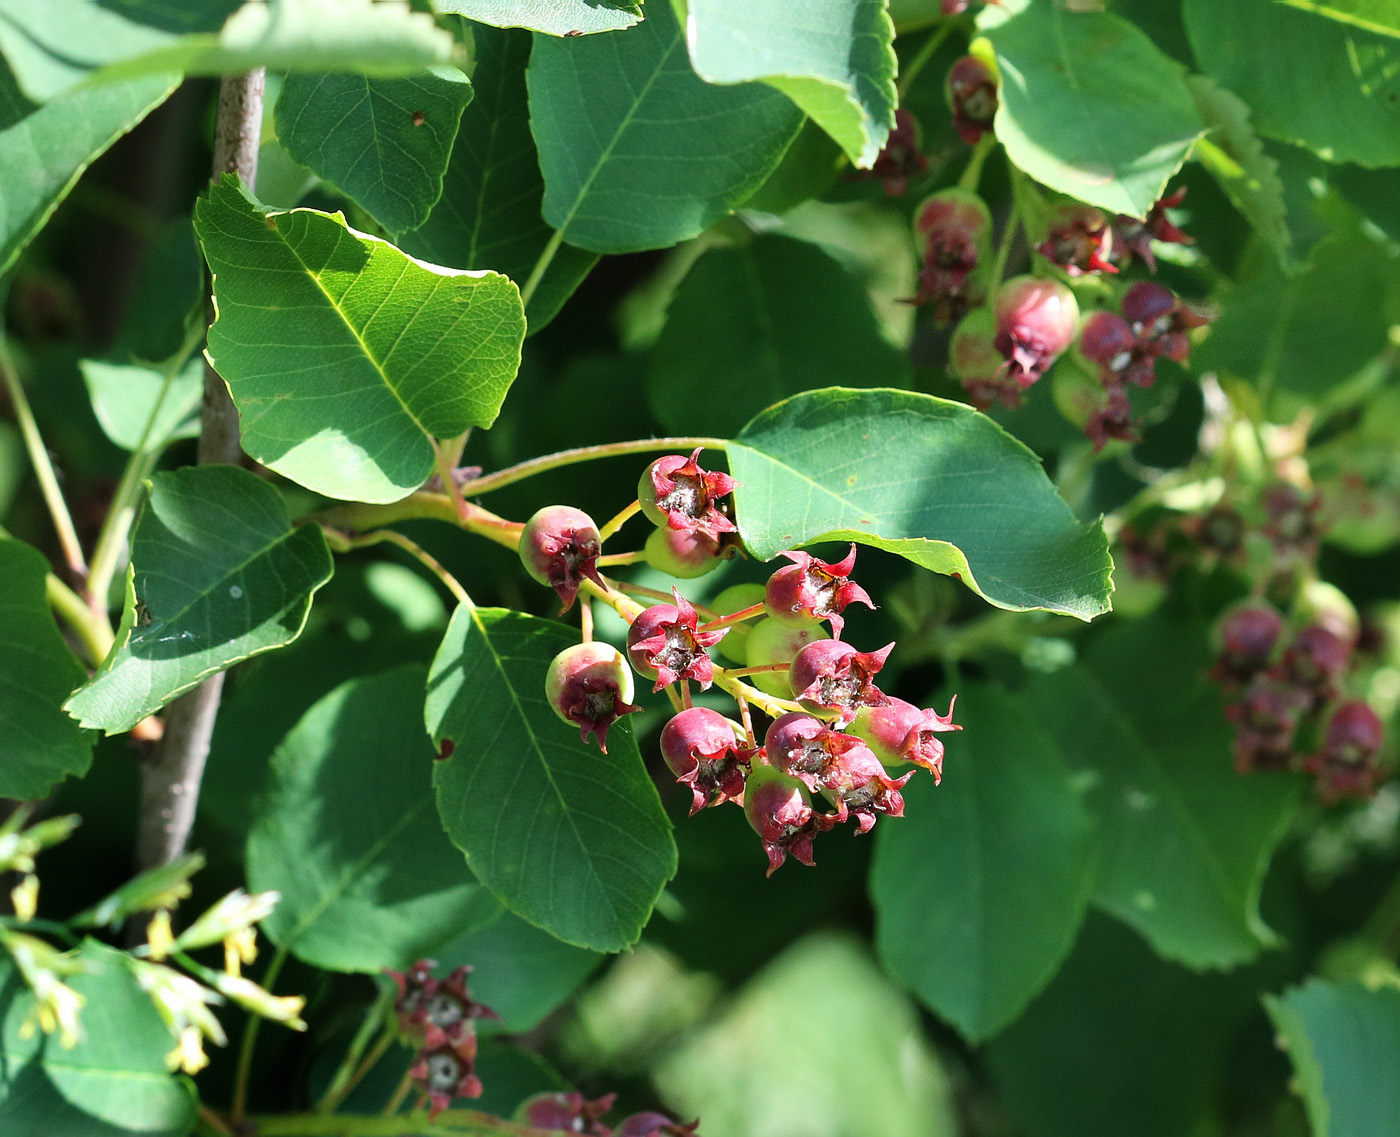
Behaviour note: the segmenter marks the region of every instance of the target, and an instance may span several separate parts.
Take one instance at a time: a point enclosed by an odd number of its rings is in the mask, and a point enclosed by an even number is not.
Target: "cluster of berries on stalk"
[[[1162,513],[1150,523],[1123,527],[1118,545],[1129,568],[1137,575],[1163,582],[1190,563],[1231,566],[1251,578],[1251,598],[1232,606],[1219,620],[1215,634],[1218,647],[1209,675],[1227,697],[1225,712],[1234,729],[1234,761],[1238,771],[1295,769],[1313,775],[1322,801],[1368,797],[1383,778],[1383,722],[1365,700],[1347,694],[1359,688],[1359,665],[1366,662],[1361,623],[1346,596],[1317,578],[1320,498],[1291,482],[1277,481],[1265,486],[1245,512],[1222,501],[1191,517]]]
[[[400,1035],[418,1044],[418,1053],[409,1071],[409,1080],[427,1098],[430,1122],[457,1098],[478,1098],[484,1089],[474,1070],[477,1053],[476,1018],[498,1019],[496,1013],[470,996],[466,980],[472,969],[466,966],[455,968],[445,980],[434,977],[435,961],[422,958],[404,972],[386,971],[396,986],[395,1010]],[[700,1122],[681,1124],[656,1111],[642,1111],[623,1119],[615,1130],[603,1124],[602,1118],[614,1104],[615,1093],[590,1101],[577,1092],[540,1093],[526,1100],[516,1111],[515,1119],[536,1130],[607,1137],[692,1137]]]
[[[428,1099],[430,1117],[435,1117],[455,1099],[480,1097],[483,1087],[473,1068],[477,1053],[476,1018],[498,1018],[495,1012],[470,997],[466,980],[472,968],[458,966],[444,981],[433,976],[435,961],[423,959],[404,972],[388,971],[397,988],[395,1007],[400,1035],[418,1044],[418,1054],[409,1074],[411,1081]]]
[[[566,649],[552,661],[545,678],[546,697],[558,716],[605,749],[609,729],[621,716],[634,712],[634,675],[652,682],[653,693],[666,691],[677,711],[661,731],[660,748],[670,771],[692,793],[692,813],[729,802],[742,805],[768,856],[770,875],[790,854],[810,866],[814,836],[848,820],[867,833],[880,815],[901,816],[905,805],[900,791],[915,771],[892,778],[886,765],[922,767],[941,779],[944,732],[959,729],[951,720],[882,692],[875,681],[894,645],[863,653],[842,639],[845,610],[853,604],[875,607],[869,595],[851,577],[857,551],[831,564],[799,550],[782,554],[790,563],[774,571],[765,584],[740,584],[723,591],[703,614],[674,587],[670,601],[640,606],[599,575],[600,530],[576,510],[556,505],[533,515],[521,535],[520,554],[532,577],[555,588],[567,607],[587,579],[629,622],[625,652],[592,639]],[[739,546],[729,498],[735,484],[730,475],[701,468],[698,449],[688,457],[670,454],[651,463],[640,479],[637,508],[656,526],[643,553],[648,563],[683,579],[713,569]],[[739,722],[691,701],[691,683],[706,691],[716,686],[735,698]],[[774,719],[760,740],[753,725],[754,707]],[[734,666],[716,664],[713,651]]]

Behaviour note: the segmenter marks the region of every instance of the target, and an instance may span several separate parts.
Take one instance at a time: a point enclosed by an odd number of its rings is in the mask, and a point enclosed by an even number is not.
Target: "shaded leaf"
[[[519,365],[525,320],[515,285],[499,274],[462,272],[413,261],[387,242],[348,229],[342,216],[301,209],[285,213],[265,213],[235,179],[226,179],[196,206],[196,228],[214,275],[218,317],[209,334],[208,357],[228,384],[239,410],[243,448],[257,460],[305,486],[331,496],[374,502],[396,501],[423,483],[434,468],[433,436],[450,437],[493,422]]]
[[[999,1100],[1028,1137],[1179,1137],[1210,1127],[1223,1070],[1242,1024],[1257,1010],[1255,975],[1197,974],[1158,958],[1133,931],[1104,917],[1091,915],[1071,955],[1042,994],[982,1052]]]
[[[799,129],[804,116],[784,95],[759,83],[720,88],[703,82],[691,69],[681,29],[668,3],[656,2],[648,8],[646,21],[624,34],[577,39],[537,38],[527,74],[532,125],[545,185],[543,216],[567,243],[603,254],[668,247],[695,235],[744,201],[768,176]]]
[[[36,550],[17,540],[0,539],[0,579],[6,583],[0,595],[0,642],[6,645],[0,656],[0,755],[0,797],[23,800],[43,798],[62,778],[87,772],[94,739],[58,708],[61,702],[84,677],[84,669],[72,655],[48,610],[46,594],[47,560]]]
[[[554,233],[540,213],[544,187],[534,143],[530,133],[525,70],[533,40],[526,32],[477,27],[472,32],[475,65],[473,70],[474,100],[465,110],[443,181],[443,192],[420,227],[402,235],[399,244],[406,252],[431,262],[463,269],[492,269],[518,282],[527,281]],[[598,260],[597,255],[561,244],[525,308],[530,335],[546,325]]]
[[[1389,987],[1370,989],[1357,982],[1330,982],[1314,979],[1277,997],[1265,997],[1265,1006],[1297,1073],[1297,1083],[1316,1137],[1365,1137],[1400,1132],[1400,1081],[1395,1076],[1396,1055],[1400,1053],[1400,991]]]
[[[199,416],[203,393],[204,361],[195,355],[180,370],[167,378],[165,371],[137,364],[121,364],[98,360],[83,360],[80,367],[97,419],[107,437],[118,446],[130,451],[155,451],[178,439],[196,437],[199,433]]]
[[[278,490],[249,472],[229,465],[186,468],[156,475],[132,536],[132,582],[116,646],[95,675],[70,698],[64,707],[85,726],[102,728],[108,734],[125,731],[207,677],[252,656],[293,642],[304,627],[314,592],[331,577],[331,556],[318,526],[294,528]]]
[[[642,19],[641,3],[630,0],[437,0],[436,8],[443,13],[456,13],[476,22],[503,28],[523,28],[555,36],[569,36],[630,28]]]
[[[421,710],[426,670],[416,666],[345,682],[312,706],[285,738],[272,758],[269,793],[248,838],[247,867],[250,890],[282,892],[281,902],[262,926],[274,940],[304,961],[330,970],[372,972],[388,967],[403,969],[468,930],[484,926],[500,915],[499,903],[471,877],[463,857],[442,832],[430,788],[433,751],[423,730]]]
[[[1226,5],[1213,0],[1185,0],[1184,8],[1190,41],[1201,68],[1252,107],[1255,128],[1263,135],[1308,148],[1329,161],[1374,166],[1400,166],[1400,47],[1392,38],[1327,18],[1314,8],[1304,9],[1274,0],[1234,0]]]
[[[1142,217],[1161,196],[1168,180],[1180,166],[1204,129],[1181,68],[1131,22],[1107,12],[1070,12],[1062,4],[1030,3],[1015,11],[989,6],[978,21],[994,48],[1001,73],[1000,99],[994,131],[1014,164],[1044,185],[1113,212]]]
[[[789,395],[824,385],[901,385],[908,377],[907,357],[882,337],[865,289],[841,264],[815,244],[768,234],[741,248],[716,248],[706,252],[691,269],[670,304],[664,328],[653,350],[648,378],[651,402],[659,420],[672,430],[724,434],[738,430],[753,414]]]
[[[1081,666],[1039,678],[1026,692],[1038,718],[1058,743],[1065,761],[1091,785],[1085,801],[1098,822],[1104,849],[1093,901],[1139,931],[1160,954],[1195,968],[1232,968],[1278,940],[1259,915],[1259,896],[1273,852],[1289,826],[1297,806],[1297,782],[1287,775],[1238,775],[1232,767],[1229,730],[1217,690],[1206,680],[1207,652],[1202,628],[1155,619],[1114,627],[1090,648]]]
[[[918,777],[905,790],[906,816],[880,824],[869,890],[877,913],[876,946],[888,970],[971,1041],[986,1040],[1012,1021],[1054,974],[1074,942],[1093,885],[1094,843],[1091,822],[1051,739],[1012,697],[993,685],[979,685],[960,692],[957,711],[965,732],[950,737],[943,781],[936,789],[931,778]]]
[[[450,60],[454,46],[450,35],[436,27],[430,15],[413,12],[407,0],[285,0],[275,5],[253,0],[241,5],[235,0],[150,0],[118,4],[103,0],[0,0],[0,51],[10,60],[23,90],[32,98],[44,101],[81,84],[157,73],[218,74],[243,72],[259,66],[286,71],[363,71],[378,74],[403,74]]]
[[[464,851],[475,874],[509,909],[568,943],[601,951],[618,951],[636,941],[666,880],[676,871],[676,852],[669,824],[625,718],[608,731],[608,754],[581,740],[578,729],[559,720],[544,698],[544,674],[555,655],[578,640],[576,633],[558,624],[508,610],[458,608],[431,668],[426,709],[428,727],[435,742],[454,740],[455,752],[433,768],[438,807],[450,838]]]
[[[61,1134],[65,1137],[109,1137],[137,1133],[144,1137],[183,1137],[193,1126],[197,1103],[192,1083],[169,1074],[164,1057],[175,1041],[125,963],[123,954],[96,942],[85,941],[76,956],[88,969],[65,980],[87,1002],[81,1012],[83,1037],[72,1050],[60,1047],[58,1039],[36,1032],[26,1038],[21,1028],[35,1002],[7,955],[0,951],[0,1112],[8,1136],[33,1137]]]
[[[507,911],[488,925],[472,930],[438,949],[435,954],[445,968],[468,964],[474,968],[471,983],[472,994],[500,1015],[500,1024],[484,1019],[477,1024],[480,1032],[499,1030],[512,1035],[530,1031],[576,991],[604,958],[601,954],[564,943]]]
[[[20,92],[7,59],[0,55],[0,274],[5,272],[75,184],[82,171],[124,133],[136,125],[175,88],[175,76],[157,75],[110,85],[99,89],[72,92],[38,107]],[[0,28],[6,18],[0,9]]]
[[[1291,235],[1286,222],[1287,208],[1277,162],[1265,152],[1250,123],[1250,108],[1241,100],[1206,76],[1192,74],[1187,80],[1198,110],[1207,127],[1207,135],[1198,141],[1194,157],[1211,173],[1232,203],[1250,223],[1262,239],[1273,248],[1281,263],[1287,264]]]
[[[841,145],[848,158],[860,168],[870,168],[894,125],[896,60],[893,47],[894,25],[883,0],[842,0],[805,6],[798,20],[788,0],[689,0],[687,36],[690,57],[697,73],[711,83],[730,84],[761,80],[783,92]]]
[[[848,938],[825,934],[799,940],[748,983],[722,1016],[685,1040],[663,1059],[655,1076],[663,1095],[686,1117],[702,1116],[704,1125],[730,1137],[772,1137],[781,1133],[849,1137],[951,1137],[956,1133],[947,1084],[923,1036],[913,1007],[893,988],[861,947]]]
[[[290,75],[284,81],[275,112],[278,139],[293,159],[338,187],[374,217],[392,235],[421,225],[442,193],[444,173],[463,111],[472,97],[472,85],[464,74],[454,68],[438,67],[423,75],[400,78],[372,78],[360,74]]]
[[[747,547],[759,561],[820,540],[855,541],[896,553],[932,571],[957,576],[992,605],[1012,609],[1047,609],[1089,619],[1109,609],[1111,563],[1101,525],[1077,523],[1030,451],[986,417],[963,404],[911,392],[832,388],[800,394],[756,416],[727,447],[732,472],[741,485],[735,492],[736,517]]]
[[[1291,277],[1276,269],[1264,272],[1224,296],[1220,314],[1192,363],[1197,369],[1223,371],[1273,388],[1275,399],[1283,391],[1312,404],[1359,371],[1386,347],[1387,337],[1387,292],[1400,277],[1395,263],[1381,246],[1361,234],[1336,233],[1316,243],[1302,272]],[[1291,417],[1290,407],[1274,406],[1265,410]]]

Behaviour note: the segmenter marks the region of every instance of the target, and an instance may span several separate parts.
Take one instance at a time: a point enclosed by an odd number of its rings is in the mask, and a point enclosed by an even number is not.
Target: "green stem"
[[[714,677],[714,685],[724,690],[737,700],[742,698],[750,704],[757,706],[775,720],[788,712],[804,710],[801,706],[794,701],[771,697],[733,677],[730,673],[717,668]]]
[[[641,511],[640,501],[633,501],[605,524],[601,528],[599,532],[600,545],[605,543],[612,536],[632,517]]]
[[[31,934],[38,933],[54,936],[71,947],[78,947],[80,940],[65,924],[56,921],[41,919],[22,921],[16,917],[0,916],[0,927]]]
[[[470,607],[472,602],[467,592],[457,579],[433,556],[411,539],[392,529],[380,529],[350,539],[338,534],[327,533],[328,542],[335,551],[347,551],[351,549],[370,546],[379,543],[391,543],[406,551],[437,577],[460,604]]]
[[[941,26],[933,31],[906,68],[901,70],[897,86],[898,99],[902,101],[918,75],[937,52],[956,25],[953,20],[945,19]]]
[[[574,464],[602,458],[661,450],[726,449],[729,444],[728,439],[683,436],[636,440],[576,448],[532,459],[468,482],[463,488],[464,492],[474,497],[515,483],[540,473]]]
[[[62,494],[56,474],[3,336],[0,334],[0,377],[11,399],[24,443],[53,523],[67,566],[76,579],[86,579],[87,568],[71,515]]]
[[[1388,958],[1393,958],[1400,949],[1400,874],[1392,883],[1373,910],[1361,932],[1361,938],[1376,944]]]
[[[230,1117],[235,1129],[240,1129],[245,1113],[251,1072],[252,1060],[257,1037],[263,1021],[261,1016],[250,1014],[242,1036],[237,1062]],[[286,946],[279,946],[261,980],[261,986],[270,993],[288,957]]]
[[[49,605],[71,630],[82,645],[89,666],[97,667],[110,651],[114,641],[114,633],[104,613],[96,611],[55,575],[49,572],[46,579],[46,592]]]
[[[957,185],[959,189],[970,192],[975,192],[980,182],[981,174],[986,160],[995,144],[995,137],[989,133],[982,136],[974,146],[967,165],[959,178]]]
[[[324,1093],[314,1109],[319,1113],[329,1113],[339,1105],[352,1086],[352,1078],[362,1055],[377,1031],[392,1036],[386,1025],[386,1016],[394,1001],[394,991],[390,988],[382,989],[365,1014],[358,1029]]]
[[[150,475],[158,458],[159,449],[149,447],[151,434],[175,378],[204,339],[207,329],[199,320],[194,319],[179,349],[164,367],[162,388],[151,408],[133,451],[126,464],[94,546],[86,593],[92,606],[106,609],[110,586],[128,536],[145,481]]]
[[[765,602],[761,602],[736,611],[701,626],[700,631],[713,631],[733,626],[748,620],[765,615],[767,611]]]
[[[539,286],[549,266],[563,243],[562,231],[555,230],[547,244],[540,254],[530,274],[521,290],[521,301],[523,306],[527,308]]]
[[[987,296],[993,296],[1000,287],[1014,239],[1023,223],[1018,209],[1007,221],[997,252],[988,281]]]
[[[337,1097],[323,1107],[318,1107],[318,1112],[331,1113],[376,1066],[398,1037],[396,1026],[390,1025],[386,1027],[359,1064],[353,1071]]]
[[[596,560],[599,568],[624,566],[638,563],[644,560],[645,552],[640,550],[625,553],[609,554],[601,556]]]
[[[328,538],[335,548],[336,540],[329,531],[338,530],[353,533],[377,530],[403,521],[428,519],[443,521],[475,533],[511,549],[518,546],[523,524],[507,520],[473,503],[464,503],[464,512],[460,512],[446,493],[419,491],[400,501],[383,505],[355,503],[339,506],[307,516],[298,523],[316,523],[328,530]]]
[[[390,1098],[381,1112],[385,1116],[395,1116],[399,1114],[400,1107],[411,1091],[413,1087],[411,1072],[412,1066],[404,1073]]]

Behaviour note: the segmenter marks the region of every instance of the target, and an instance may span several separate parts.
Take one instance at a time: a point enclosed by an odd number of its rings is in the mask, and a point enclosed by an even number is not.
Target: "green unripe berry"
[[[725,616],[763,602],[765,593],[764,585],[757,583],[742,583],[725,588],[708,606],[719,616]],[[747,666],[747,642],[754,626],[752,622],[744,622],[730,627],[728,634],[717,646],[718,653],[735,666]]]
[[[653,530],[645,542],[643,554],[646,563],[651,567],[679,579],[693,579],[707,574],[719,566],[725,558],[718,540],[703,531],[680,531],[667,528]]]
[[[771,617],[766,617],[753,625],[746,644],[746,667],[780,663],[790,664],[800,650],[810,642],[829,639],[829,635],[821,625],[816,623],[806,627],[794,627],[786,625]],[[758,673],[747,677],[749,681],[767,694],[780,698],[789,699],[793,697],[787,671]]]

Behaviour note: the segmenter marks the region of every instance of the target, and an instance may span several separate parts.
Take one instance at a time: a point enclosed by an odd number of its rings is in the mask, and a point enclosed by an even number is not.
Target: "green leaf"
[[[1400,1081],[1395,1078],[1395,1059],[1400,1050],[1400,991],[1389,987],[1370,989],[1357,982],[1330,982],[1314,979],[1277,997],[1265,997],[1265,1006],[1296,1071],[1298,1084],[1315,1137],[1375,1137],[1400,1131]]]
[[[282,900],[263,926],[276,942],[307,963],[330,970],[372,972],[388,967],[401,969],[434,952],[454,936],[489,923],[501,914],[496,900],[471,877],[463,857],[443,833],[434,804],[430,778],[434,755],[423,728],[421,712],[426,670],[408,667],[346,682],[318,701],[287,735],[272,758],[269,794],[248,839],[247,867],[250,890],[279,890]]]
[[[803,115],[783,94],[760,84],[718,87],[703,82],[690,67],[682,30],[668,4],[659,0],[648,8],[646,21],[622,35],[574,39],[537,38],[527,74],[532,124],[544,179],[543,217],[570,244],[603,254],[668,247],[694,236],[743,202],[768,177],[802,124]]]
[[[1207,136],[1198,141],[1194,156],[1214,177],[1230,200],[1265,242],[1271,246],[1282,264],[1287,264],[1291,234],[1286,222],[1287,208],[1277,162],[1265,152],[1250,123],[1250,108],[1240,99],[1204,75],[1190,75],[1187,81],[1199,112],[1207,127]]]
[[[960,691],[957,712],[965,732],[949,737],[945,778],[936,789],[931,778],[918,777],[904,790],[908,807],[904,818],[880,824],[869,889],[876,912],[876,944],[887,969],[972,1042],[988,1039],[1016,1017],[1052,976],[1073,946],[1093,884],[1094,844],[1091,822],[1051,739],[1009,694],[990,684]]]
[[[1392,0],[1279,0],[1284,4],[1370,32],[1393,37],[1400,37],[1400,11]]]
[[[571,36],[623,29],[637,24],[642,18],[641,3],[630,0],[436,0],[439,12],[459,14],[475,22],[502,28],[524,28],[554,36]]]
[[[472,85],[465,75],[455,68],[438,67],[418,77],[372,78],[360,74],[290,75],[284,81],[275,112],[278,139],[293,158],[339,188],[372,215],[392,235],[420,226],[443,191],[443,176],[463,112],[472,97]]]
[[[1306,10],[1273,0],[1184,0],[1187,28],[1195,55],[1203,70],[1250,105],[1258,133],[1308,148],[1330,162],[1351,162],[1370,167],[1400,165],[1400,48],[1391,37],[1331,20],[1312,8]]]
[[[438,807],[449,836],[466,854],[474,873],[508,908],[566,942],[599,951],[619,951],[636,941],[663,886],[676,870],[676,851],[669,824],[625,718],[611,728],[608,754],[581,740],[578,729],[558,719],[544,697],[544,676],[553,656],[577,641],[577,634],[561,625],[508,610],[459,607],[431,667],[426,708],[427,724],[435,742],[454,740],[455,752],[433,768]]]
[[[500,1024],[485,1019],[478,1023],[478,1031],[499,1030],[511,1035],[531,1031],[573,994],[604,958],[601,954],[566,944],[507,911],[488,925],[468,932],[434,951],[444,968],[467,964],[475,968],[471,981],[472,994],[500,1015]]]
[[[197,1102],[191,1083],[168,1074],[164,1057],[175,1042],[148,996],[140,989],[121,952],[87,940],[76,953],[86,970],[65,980],[87,1002],[81,1011],[82,1039],[71,1049],[62,1049],[57,1038],[37,1032],[26,1038],[22,1026],[34,1007],[34,998],[7,956],[0,950],[0,1115],[5,1120],[5,1132],[16,1137],[117,1137],[121,1134],[138,1134],[142,1137],[183,1137],[193,1125]]]
[[[61,702],[84,677],[84,670],[67,647],[48,610],[46,594],[47,560],[37,551],[18,540],[0,539],[0,579],[6,583],[0,598],[0,643],[7,645],[0,655],[0,755],[0,797],[23,800],[43,798],[64,776],[85,774],[90,764],[93,739],[58,708]]]
[[[132,536],[132,582],[117,645],[94,676],[70,698],[64,707],[85,726],[99,727],[109,734],[123,732],[206,678],[252,656],[293,642],[304,627],[314,592],[332,576],[331,556],[318,526],[294,528],[278,490],[249,472],[232,466],[204,466],[157,474]]]
[[[800,19],[795,19],[789,0],[689,0],[687,38],[691,60],[697,73],[711,83],[728,84],[762,80],[784,93],[838,142],[856,167],[870,168],[893,126],[898,98],[895,85],[894,25],[883,0],[835,0],[805,6]]]
[[[261,66],[280,71],[362,71],[377,74],[408,74],[452,59],[454,40],[425,13],[414,13],[406,0],[284,0],[274,5],[252,0],[240,6],[235,0],[144,0],[119,4],[104,0],[0,0],[0,50],[12,64],[23,90],[33,99],[44,101],[82,84],[170,72],[207,75],[243,72]]]
[[[1291,277],[1276,269],[1265,272],[1224,296],[1220,315],[1192,362],[1196,369],[1222,371],[1272,387],[1274,393],[1285,392],[1297,397],[1290,406],[1268,408],[1276,418],[1289,417],[1299,401],[1314,403],[1357,372],[1386,348],[1388,324],[1387,292],[1400,277],[1395,264],[1383,247],[1363,235],[1338,233],[1315,243],[1304,271]]]
[[[1017,1124],[1011,1131],[1041,1137],[1176,1137],[1212,1131],[1220,1105],[1222,1072],[1235,1068],[1228,1057],[1235,1052],[1259,1055],[1263,1046],[1240,1047],[1240,1027],[1257,1016],[1257,974],[1199,974],[1162,960],[1131,930],[1105,917],[1090,915],[1072,954],[1046,989],[1017,1020],[980,1052],[998,1100]]]
[[[524,32],[481,27],[473,29],[475,98],[465,111],[444,179],[442,194],[421,227],[403,235],[399,243],[406,252],[431,262],[463,269],[492,269],[520,282],[526,281],[554,235],[540,214],[544,185],[530,131],[525,71],[533,38]],[[598,256],[561,244],[525,309],[530,334],[545,326],[596,263]]]
[[[957,1132],[946,1082],[920,1028],[915,1010],[874,966],[865,949],[848,938],[819,933],[798,941],[755,977],[718,1018],[664,1057],[655,1076],[663,1097],[687,1117],[702,1116],[705,1126],[727,1137],[771,1137],[801,1134],[848,1137],[952,1137]]]
[[[79,365],[98,421],[107,437],[118,446],[129,451],[157,451],[174,440],[196,437],[199,432],[199,417],[203,394],[204,361],[197,356],[190,359],[181,370],[168,378],[163,370],[136,364],[120,364],[97,360],[83,360]]]
[[[1218,692],[1205,678],[1209,658],[1201,628],[1159,618],[1114,627],[1092,646],[1081,666],[1042,677],[1026,692],[1040,722],[1055,737],[1067,762],[1092,786],[1085,801],[1098,820],[1104,848],[1094,894],[1095,903],[1135,928],[1164,956],[1195,968],[1227,968],[1245,962],[1278,939],[1259,916],[1259,896],[1272,854],[1290,824],[1297,805],[1297,781],[1285,775],[1242,776],[1233,771],[1229,733]]]
[[[301,209],[283,213],[266,213],[233,178],[215,186],[196,208],[196,228],[213,272],[218,317],[209,334],[208,357],[227,382],[239,410],[243,448],[258,461],[309,488],[331,496],[371,502],[395,501],[420,486],[434,468],[433,437],[450,437],[493,422],[519,365],[525,319],[515,284],[495,273],[468,273],[416,262],[385,241],[349,230],[342,216]]]
[[[1012,610],[1045,609],[1089,619],[1109,609],[1111,560],[1100,524],[1078,524],[1030,451],[986,417],[963,404],[898,390],[832,388],[800,394],[760,414],[727,446],[732,474],[741,483],[735,494],[737,520],[748,549],[759,561],[816,541],[854,541],[896,553],[930,570],[958,577],[991,604]]]
[[[706,252],[691,269],[670,304],[664,328],[652,352],[648,383],[652,406],[662,424],[678,432],[732,433],[759,411],[785,397],[816,387],[839,384],[896,386],[908,381],[907,356],[883,338],[864,288],[841,264],[815,244],[768,234],[741,248],[716,248]]]
[[[107,86],[101,89],[72,92],[39,107],[21,94],[7,60],[0,55],[0,275],[6,271],[75,184],[84,169],[122,135],[136,125],[175,88],[175,78],[169,75],[148,77]],[[0,28],[5,17],[0,10]]]
[[[1015,165],[1045,185],[1113,212],[1142,217],[1156,202],[1204,129],[1181,68],[1132,23],[1106,12],[1069,12],[1062,4],[1034,2],[1015,14],[989,7],[978,20],[994,48],[1001,73],[1000,99],[994,133]]]

